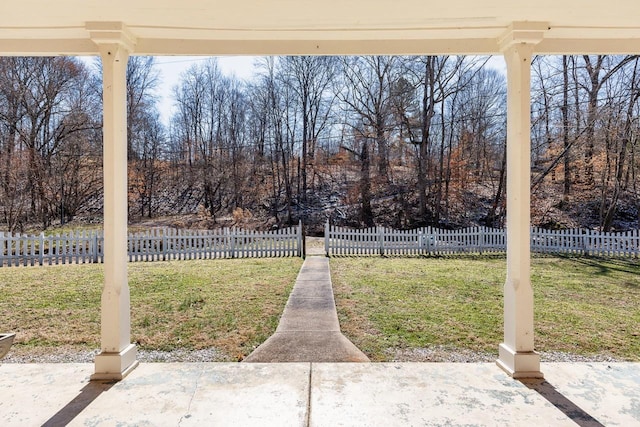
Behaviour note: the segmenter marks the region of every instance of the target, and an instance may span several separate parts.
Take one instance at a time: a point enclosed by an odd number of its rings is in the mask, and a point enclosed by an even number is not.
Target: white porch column
[[[126,73],[128,58],[133,46],[132,40],[121,23],[96,23],[87,25],[93,40],[99,47],[103,71],[103,153],[104,191],[104,271],[105,279],[101,302],[101,353],[95,358],[95,373],[91,376],[91,380],[119,380],[123,378],[138,365],[135,345],[130,343],[130,296],[127,273],[127,132],[126,105]]]
[[[531,60],[535,44],[542,39],[542,32],[537,23],[514,24],[503,40],[502,46],[507,68],[507,265],[507,274],[504,289],[504,341],[499,347],[498,365],[514,378],[541,378],[539,355],[534,350],[533,291],[530,278],[530,101],[530,82]]]

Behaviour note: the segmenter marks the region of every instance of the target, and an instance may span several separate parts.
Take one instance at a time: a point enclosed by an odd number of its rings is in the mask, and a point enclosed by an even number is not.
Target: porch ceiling
[[[95,22],[113,22],[123,24],[135,42],[135,54],[165,55],[169,54],[208,55],[241,54],[491,54],[500,52],[500,40],[513,22],[537,22],[536,28],[544,29],[543,41],[535,48],[538,53],[637,53],[640,49],[640,9],[636,0],[613,0],[606,3],[580,0],[539,0],[535,2],[516,0],[392,0],[56,0],[3,1],[0,7],[0,54],[13,55],[98,54],[86,25]]]

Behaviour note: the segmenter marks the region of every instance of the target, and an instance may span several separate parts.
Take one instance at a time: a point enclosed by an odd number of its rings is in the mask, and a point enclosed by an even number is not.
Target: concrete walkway
[[[275,333],[246,358],[245,362],[261,363],[288,362],[369,362],[367,356],[363,353],[341,333],[333,294],[328,257],[308,256],[302,266]]]
[[[143,363],[122,381],[114,384],[88,382],[94,364],[0,364],[0,423],[3,427],[58,426],[302,426],[532,426],[640,426],[640,363],[542,363],[546,381],[521,382],[510,378],[494,364],[434,363],[342,363],[336,364],[312,363],[256,364],[232,363]]]

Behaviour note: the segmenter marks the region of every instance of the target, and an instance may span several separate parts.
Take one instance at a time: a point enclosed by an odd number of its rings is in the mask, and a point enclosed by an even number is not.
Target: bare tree
[[[158,71],[155,67],[155,57],[131,56],[128,61],[126,74],[127,92],[127,132],[129,168],[129,189],[132,200],[131,206],[137,206],[137,215],[152,217],[159,207],[154,203],[157,196],[162,150],[164,142],[164,127],[160,122],[155,91],[160,81]]]
[[[624,82],[622,86],[618,83],[609,94],[614,97],[610,103],[606,136],[606,159],[603,174],[600,213],[600,224],[603,230],[608,231],[612,226],[619,199],[628,186],[630,174],[628,171],[634,166],[628,162],[630,147],[637,138],[637,124],[634,124],[635,116],[640,98],[640,70],[637,56],[630,64],[629,74],[625,76],[619,76],[618,80]],[[621,69],[621,74],[628,70]],[[619,97],[620,89],[623,95]]]
[[[175,91],[177,111],[173,119],[171,134],[172,168],[181,168],[181,190],[174,193],[179,194],[180,204],[193,210],[200,205],[215,222],[220,215],[253,204],[255,191],[253,183],[258,166],[252,171],[252,164],[254,159],[261,163],[263,153],[254,157],[248,151],[249,142],[247,137],[250,126],[244,85],[234,78],[225,77],[221,72],[215,60],[211,59],[203,63],[192,66],[183,76],[182,81]],[[264,146],[257,149],[264,151]]]
[[[84,65],[77,60],[65,57],[43,58],[1,58],[0,71],[6,79],[2,87],[2,120],[8,129],[3,150],[6,168],[3,183],[8,200],[16,200],[16,190],[23,185],[29,201],[29,208],[10,201],[6,218],[12,228],[23,222],[39,221],[44,228],[49,226],[59,207],[64,217],[64,181],[55,178],[59,175],[55,168],[57,164],[56,159],[61,153],[66,144],[78,138],[78,134],[93,131],[97,127],[95,121],[85,120],[87,113],[77,101],[77,88],[86,87],[89,77]],[[23,169],[22,174],[10,173],[10,169],[16,167]],[[13,180],[20,176],[26,176],[26,183],[18,183]],[[18,198],[24,200],[26,194],[22,193]]]
[[[342,60],[343,74],[343,82],[337,93],[343,105],[351,116],[350,125],[356,136],[356,141],[360,146],[358,154],[361,163],[360,186],[361,208],[361,220],[367,227],[374,224],[373,213],[371,207],[371,187],[370,152],[369,141],[374,142],[378,150],[378,174],[382,180],[388,180],[388,143],[389,133],[393,125],[393,104],[392,89],[395,77],[394,67],[397,62],[398,57],[347,57]]]
[[[585,176],[587,183],[591,185],[594,181],[593,160],[596,145],[595,138],[596,122],[598,114],[598,99],[602,86],[623,67],[628,63],[636,58],[636,55],[629,55],[621,57],[602,55],[598,55],[593,58],[589,55],[583,55],[584,66],[587,76],[586,81],[581,83],[582,89],[586,91],[588,98],[586,121],[586,147],[584,155],[585,167]]]
[[[308,190],[308,166],[314,163],[318,138],[323,130],[327,127],[333,101],[333,94],[328,93],[336,74],[336,58],[332,57],[300,56],[288,56],[281,59],[281,78],[284,84],[291,87],[295,93],[300,114],[301,128],[301,150],[300,177],[302,181],[302,187],[300,197],[302,202],[306,202]]]

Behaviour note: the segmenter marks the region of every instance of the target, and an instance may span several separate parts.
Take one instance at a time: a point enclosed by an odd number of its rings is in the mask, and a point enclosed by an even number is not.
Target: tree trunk
[[[632,138],[633,131],[634,109],[636,103],[640,97],[640,88],[635,87],[637,67],[634,70],[632,80],[631,96],[627,107],[626,116],[621,143],[616,161],[616,171],[614,179],[614,188],[611,197],[611,201],[602,220],[602,227],[604,231],[610,231],[615,214],[617,205],[622,189],[628,147]],[[638,65],[636,59],[636,67]]]
[[[494,199],[492,206],[486,217],[485,222],[486,226],[493,227],[497,224],[495,224],[497,216],[496,214],[502,200],[505,187],[506,163],[506,143],[505,145],[501,162],[501,167],[500,169],[498,187]]]
[[[360,189],[361,191],[361,221],[366,227],[370,227],[374,226],[373,214],[371,204],[371,191],[370,168],[370,156],[367,142],[363,141],[360,155],[361,163]]]
[[[378,152],[379,156],[378,161],[378,172],[382,180],[387,181],[389,180],[388,171],[388,165],[389,159],[387,143],[385,136],[384,119],[380,110],[376,116],[376,140],[378,148]]]
[[[564,175],[563,179],[564,183],[563,192],[563,198],[566,202],[570,194],[571,190],[571,164],[570,157],[569,134],[568,100],[568,90],[569,92],[568,83],[568,60],[567,55],[563,55],[563,103],[561,109],[562,116],[563,134],[564,160]]]

